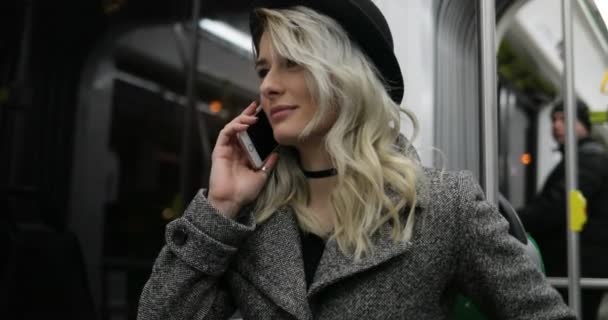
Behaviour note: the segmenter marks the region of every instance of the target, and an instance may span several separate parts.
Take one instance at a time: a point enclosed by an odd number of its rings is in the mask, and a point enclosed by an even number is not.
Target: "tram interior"
[[[6,212],[0,222],[4,259],[0,259],[0,303],[15,304],[23,309],[28,290],[61,294],[80,303],[33,306],[19,320],[45,316],[56,312],[64,319],[136,319],[138,297],[164,241],[164,225],[178,217],[198,189],[207,185],[210,152],[220,129],[257,95],[257,83],[248,36],[248,1],[202,2],[195,34],[191,1],[176,2],[112,0],[47,2],[10,0],[1,4],[0,34],[0,200]],[[477,63],[474,23],[469,25],[477,1],[378,0],[394,30],[400,61],[406,75],[406,104],[420,117],[421,133],[415,144],[425,165],[470,170],[480,176],[480,131],[474,124],[479,120],[478,81],[469,81],[477,69],[463,70]],[[561,88],[559,3],[551,0],[507,1],[496,0],[497,15],[498,127],[499,190],[516,209],[531,201],[560,157],[551,136],[550,109],[562,97]],[[592,107],[595,136],[608,141],[608,89],[598,90],[604,73],[608,72],[606,14],[596,0],[579,0],[576,12],[578,41],[575,45],[576,93]],[[62,288],[37,288],[47,281],[20,283],[22,274],[39,270],[53,278],[52,272],[16,264],[14,260],[27,254],[34,261],[39,253],[36,248],[17,254],[10,248],[27,231],[42,239],[63,235],[55,250],[70,246],[64,262],[54,264],[59,276],[78,275],[66,280]],[[446,65],[461,60],[463,71],[451,79]],[[608,294],[598,314],[608,320]],[[548,22],[538,15],[543,10],[552,10]],[[461,18],[448,21],[448,9]],[[195,57],[194,77],[188,78]],[[449,57],[437,52],[447,48]]]

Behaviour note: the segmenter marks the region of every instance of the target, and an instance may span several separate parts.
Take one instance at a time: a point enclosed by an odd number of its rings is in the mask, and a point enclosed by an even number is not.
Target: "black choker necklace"
[[[317,171],[307,171],[303,169],[302,170],[302,171],[307,178],[322,178],[329,177],[337,175],[337,171],[334,167],[329,169]]]

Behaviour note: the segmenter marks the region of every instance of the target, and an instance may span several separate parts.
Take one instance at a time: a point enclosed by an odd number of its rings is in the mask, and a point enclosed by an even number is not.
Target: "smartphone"
[[[257,122],[249,127],[246,131],[238,133],[237,135],[239,142],[244,150],[253,168],[257,170],[261,168],[268,157],[276,148],[278,144],[274,138],[272,128],[266,115],[261,106],[258,106],[256,110]]]

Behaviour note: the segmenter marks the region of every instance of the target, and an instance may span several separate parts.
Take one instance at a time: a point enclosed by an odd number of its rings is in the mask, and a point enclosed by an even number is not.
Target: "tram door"
[[[499,140],[499,190],[510,202],[516,208],[522,207],[528,202],[535,191],[535,182],[536,178],[535,169],[537,154],[535,137],[537,132],[536,115],[534,111],[523,106],[516,92],[508,86],[504,85],[499,88],[498,96]]]

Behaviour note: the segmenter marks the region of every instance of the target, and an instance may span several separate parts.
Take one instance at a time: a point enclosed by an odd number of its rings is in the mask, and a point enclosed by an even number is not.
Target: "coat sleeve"
[[[457,282],[465,295],[470,298],[492,319],[544,320],[553,319],[576,319],[571,311],[564,303],[557,291],[551,287],[524,251],[524,246],[508,234],[508,223],[500,214],[497,208],[485,200],[481,189],[470,174],[466,174],[461,178],[459,188],[461,196],[458,221],[456,227],[458,234],[458,251]]]
[[[228,267],[231,258],[236,252],[240,244],[255,228],[252,215],[248,212],[241,212],[239,222],[226,218],[210,205],[201,190],[195,197],[183,215],[167,225],[165,233],[166,244],[161,251],[153,267],[151,276],[144,287],[140,299],[138,310],[138,320],[164,319],[227,319],[236,310],[231,295],[222,277]]]

